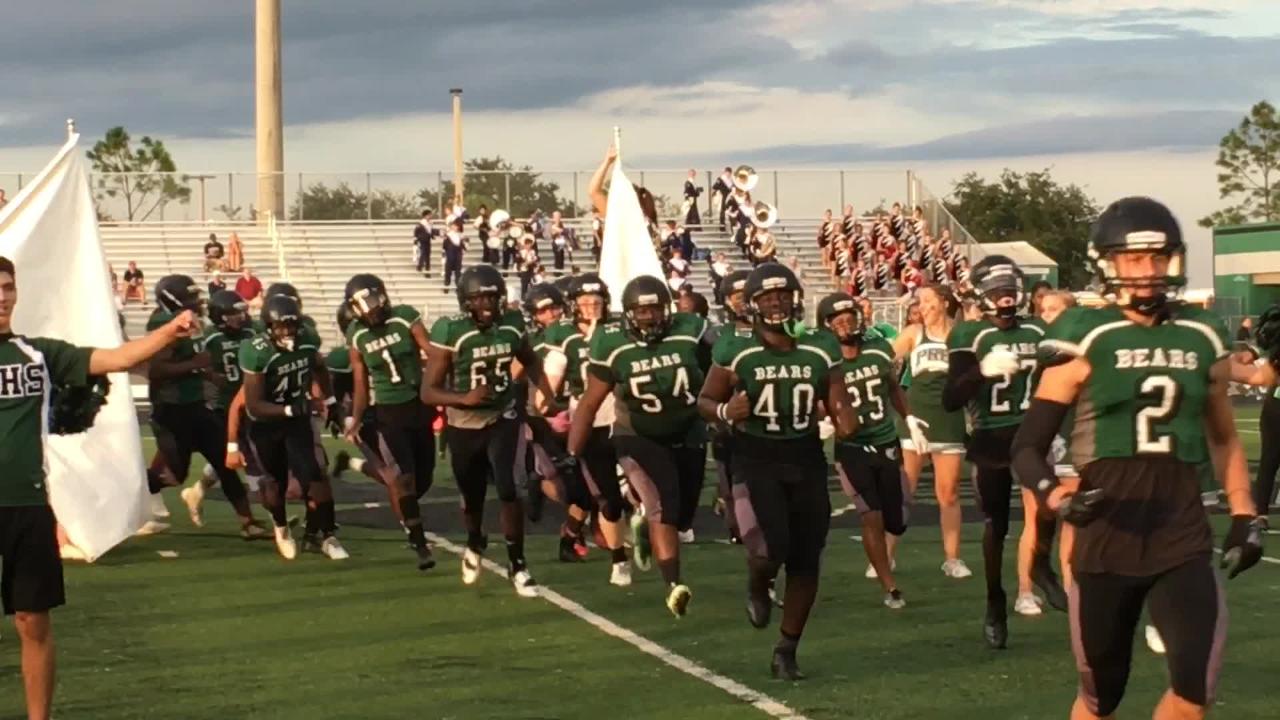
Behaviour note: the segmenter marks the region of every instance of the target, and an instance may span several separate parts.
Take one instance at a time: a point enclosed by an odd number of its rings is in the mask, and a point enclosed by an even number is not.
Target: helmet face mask
[[[824,297],[818,307],[818,322],[832,332],[843,346],[858,347],[863,343],[866,326],[866,321],[862,308],[854,298],[846,293],[838,292]]]
[[[572,282],[569,294],[569,299],[575,319],[578,323],[607,322],[609,318],[609,309],[610,299],[609,288],[598,275],[588,273],[575,277]]]
[[[491,291],[484,291],[466,296],[464,303],[464,309],[481,329],[491,327],[496,321],[500,310],[502,296],[497,292]]]
[[[1185,284],[1183,252],[1172,253],[1138,250],[1115,251],[1095,260],[1106,292],[1122,305],[1144,314],[1155,314],[1166,305],[1171,295],[1176,296]]]
[[[767,290],[758,294],[752,301],[752,310],[757,320],[767,327],[780,329],[793,319],[795,314],[795,298],[793,293],[783,289]]]
[[[1026,306],[1027,294],[1024,288],[1026,276],[1014,261],[1002,255],[992,255],[983,259],[972,268],[970,279],[973,286],[973,296],[982,315],[1005,319],[1013,318]]]
[[[269,325],[268,330],[273,344],[278,348],[285,351],[290,352],[295,350],[298,331],[298,323],[295,321],[283,320],[273,322]]]
[[[371,326],[379,326],[385,323],[389,316],[389,300],[385,293],[376,288],[364,288],[353,293],[348,301],[356,317]]]
[[[207,306],[202,294],[202,289],[187,275],[171,275],[163,278],[157,284],[155,292],[157,305],[167,312],[175,314],[188,309],[199,317],[206,316]]]
[[[208,301],[208,316],[214,326],[223,331],[238,332],[246,327],[249,323],[249,313],[247,303],[234,292],[223,290],[215,293]]]
[[[276,348],[285,352],[291,352],[297,348],[297,339],[301,325],[301,310],[298,302],[289,296],[279,295],[267,298],[262,311],[262,320],[269,340]]]
[[[623,319],[628,333],[639,342],[646,344],[652,344],[660,341],[666,337],[670,330],[672,297],[667,284],[657,277],[643,274],[626,283],[622,293]]]
[[[490,265],[483,264],[470,267],[462,273],[457,285],[457,296],[460,309],[471,317],[472,321],[483,331],[496,324],[502,313],[506,302],[506,289],[505,280],[497,269]]]
[[[794,273],[783,265],[773,262],[760,264],[748,277],[744,291],[748,299],[748,305],[754,321],[758,326],[796,338],[803,334],[803,290]]]

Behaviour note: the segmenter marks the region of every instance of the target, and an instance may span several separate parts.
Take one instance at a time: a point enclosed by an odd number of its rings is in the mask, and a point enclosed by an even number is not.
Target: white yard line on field
[[[780,701],[750,688],[732,679],[719,674],[592,611],[544,585],[539,587],[539,596],[543,599],[589,624],[604,633],[619,639],[683,673],[715,687],[736,699],[749,704],[769,716],[781,720],[809,720],[806,716],[792,709]],[[459,556],[463,555],[463,548],[433,533],[427,533],[434,546]],[[506,568],[485,558],[482,562],[485,569],[506,579]]]

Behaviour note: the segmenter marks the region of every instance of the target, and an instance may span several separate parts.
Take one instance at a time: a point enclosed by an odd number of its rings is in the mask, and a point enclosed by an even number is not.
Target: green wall
[[[1260,224],[1218,227],[1213,230],[1213,246],[1215,261],[1215,273],[1214,280],[1215,304],[1223,313],[1231,315],[1256,315],[1272,304],[1280,301],[1280,286],[1264,285],[1255,285],[1249,274],[1217,274],[1217,259],[1222,256],[1240,253],[1280,251],[1280,223],[1262,223]],[[1274,268],[1257,268],[1258,272],[1280,272],[1280,267]]]

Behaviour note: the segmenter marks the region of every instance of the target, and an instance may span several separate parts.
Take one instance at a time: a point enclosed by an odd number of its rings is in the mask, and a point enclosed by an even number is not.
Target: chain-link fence
[[[255,219],[259,175],[252,172],[206,172],[197,173],[108,174],[91,173],[90,180],[101,218],[119,222],[227,221]],[[442,217],[454,194],[453,172],[387,173],[361,172],[325,173],[281,173],[284,201],[283,220],[300,221],[410,219],[429,207]],[[760,169],[752,198],[776,205],[782,220],[816,218],[829,208],[838,216],[843,205],[851,204],[860,215],[899,202],[923,205],[932,227],[957,226],[932,194],[907,170],[778,170]],[[469,171],[464,177],[465,205],[474,213],[482,203],[491,209],[503,208],[520,218],[540,209],[547,214],[559,209],[567,218],[590,215],[589,184],[592,170],[542,171]],[[626,169],[631,181],[654,192],[663,218],[679,217],[688,170]],[[715,170],[698,170],[694,176],[695,186],[702,190],[696,201],[703,222],[719,221],[711,187],[720,173]],[[12,197],[36,176],[36,172],[0,172],[0,186]]]

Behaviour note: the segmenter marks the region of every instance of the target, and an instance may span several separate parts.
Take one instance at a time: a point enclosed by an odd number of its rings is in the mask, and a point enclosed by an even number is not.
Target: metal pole
[[[839,170],[840,206],[839,211],[842,215],[846,202],[845,175],[845,171]]]
[[[236,207],[234,197],[234,173],[229,172],[227,177],[228,181],[228,201],[227,206],[228,210],[232,210]],[[232,219],[229,216],[228,219]]]
[[[303,173],[299,172],[298,175],[298,220],[305,220],[305,197],[303,181]],[[279,214],[273,211],[272,214],[278,221]]]
[[[443,175],[442,171],[437,171],[437,206],[436,211],[437,217],[443,218]]]
[[[373,218],[373,211],[372,207],[373,199],[371,188],[371,173],[366,172],[366,196],[367,220],[371,222]]]
[[[575,220],[580,216],[579,209],[579,200],[578,191],[579,175],[579,171],[573,171],[573,216]]]
[[[778,171],[774,170],[773,173],[773,183],[774,207],[777,208],[779,203],[779,192],[778,175]]]
[[[510,214],[511,210],[511,202],[510,181],[511,177],[510,172],[504,172],[504,206]]]
[[[283,157],[281,43],[280,38],[281,0],[256,0],[255,33],[255,109],[259,211],[268,211],[277,216],[283,214]]]
[[[713,180],[712,179],[712,171],[706,171],[706,182],[705,186],[707,194],[707,217],[710,218],[714,217],[715,213],[712,195],[713,195],[711,188]]]
[[[461,96],[463,92],[461,88],[452,88],[450,92],[452,96],[454,161],[454,183],[455,197],[458,202],[462,202],[464,197],[464,184],[462,150]]]

